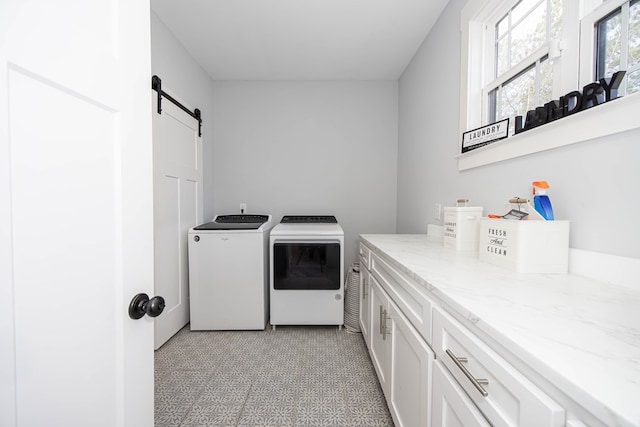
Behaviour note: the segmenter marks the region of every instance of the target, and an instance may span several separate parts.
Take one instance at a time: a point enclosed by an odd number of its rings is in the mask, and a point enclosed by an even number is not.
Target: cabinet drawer
[[[432,303],[424,293],[425,291],[418,284],[384,260],[375,253],[371,253],[370,259],[372,276],[374,276],[396,304],[402,312],[425,340],[429,345],[431,342],[431,317]]]
[[[559,427],[564,425],[565,419],[564,409],[551,399],[482,341],[440,308],[436,307],[433,311],[433,342],[436,356],[447,368],[493,426],[546,427]]]
[[[433,362],[433,399],[431,417],[432,415],[432,427],[492,427],[480,412],[475,405],[439,361]]]
[[[370,259],[371,253],[370,249],[365,246],[361,241],[359,244],[359,255],[361,266],[362,267],[368,269],[370,269]]]

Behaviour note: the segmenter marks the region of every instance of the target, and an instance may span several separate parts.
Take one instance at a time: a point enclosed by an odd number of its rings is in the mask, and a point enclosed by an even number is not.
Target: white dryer
[[[211,222],[194,227],[188,232],[190,310],[190,330],[260,330],[265,328],[268,320],[268,271],[269,259],[268,240],[269,232],[273,225],[270,215],[218,215]]]
[[[317,216],[284,216],[281,222],[272,229],[270,235],[270,323],[274,329],[277,325],[336,325],[341,326],[344,322],[344,289],[343,285],[344,273],[344,233],[334,216]]]

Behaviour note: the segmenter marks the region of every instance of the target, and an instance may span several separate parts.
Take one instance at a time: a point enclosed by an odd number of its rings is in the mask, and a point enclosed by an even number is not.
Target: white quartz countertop
[[[640,291],[605,283],[572,274],[520,274],[479,261],[476,254],[460,252],[445,248],[440,244],[428,241],[426,235],[362,235],[361,237],[371,249],[413,278],[429,292],[469,321],[582,406],[586,408],[609,426],[640,426]]]

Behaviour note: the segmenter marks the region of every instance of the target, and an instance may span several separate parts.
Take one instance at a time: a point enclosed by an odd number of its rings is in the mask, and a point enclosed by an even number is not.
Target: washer
[[[270,323],[274,329],[278,325],[342,325],[344,321],[343,281],[344,277],[344,233],[334,216],[316,216],[284,216],[281,222],[272,229],[270,235]]]
[[[190,309],[190,330],[263,330],[268,320],[268,240],[269,232],[273,225],[270,215],[243,215],[218,215],[211,222],[192,228],[188,234]]]

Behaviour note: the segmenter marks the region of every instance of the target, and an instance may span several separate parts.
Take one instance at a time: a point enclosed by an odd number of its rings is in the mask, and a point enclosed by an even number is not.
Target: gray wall
[[[198,108],[202,111],[203,125],[203,147],[204,211],[204,219],[210,218],[213,214],[214,209],[213,186],[213,125],[214,119],[213,96],[213,81],[177,40],[155,13],[151,12],[151,58],[152,74],[158,75],[162,80],[163,89],[168,91],[193,108]],[[149,84],[151,88],[151,75]]]
[[[249,212],[272,214],[277,221],[285,214],[334,214],[345,231],[345,264],[347,268],[355,258],[357,236],[361,233],[395,233],[397,142],[397,82],[216,82],[214,91],[215,117],[214,130],[214,159],[213,166],[216,213],[238,212],[240,203],[246,203]]]
[[[204,219],[210,219],[214,214],[238,212],[240,203],[246,203],[249,212],[271,213],[278,222],[283,214],[335,214],[345,232],[345,263],[347,267],[355,260],[357,236],[361,233],[395,233],[397,158],[397,107],[398,87],[396,81],[364,82],[214,82],[188,53],[155,14],[151,11],[152,73],[162,77],[163,86],[194,108],[200,108],[203,114],[204,160]]]
[[[528,195],[531,181],[546,180],[552,185],[549,192],[557,219],[571,219],[570,247],[636,258],[640,258],[640,227],[637,215],[640,210],[640,200],[637,196],[640,182],[640,142],[640,131],[634,131],[581,143],[460,172],[455,157],[460,141],[459,128],[460,44],[460,12],[465,0],[452,0],[447,7],[399,81],[399,116],[397,232],[402,233],[425,233],[427,223],[442,224],[434,218],[434,206],[437,202],[451,207],[457,198],[467,197],[476,205],[484,206],[486,213],[498,213],[502,211],[508,198],[517,195]]]

